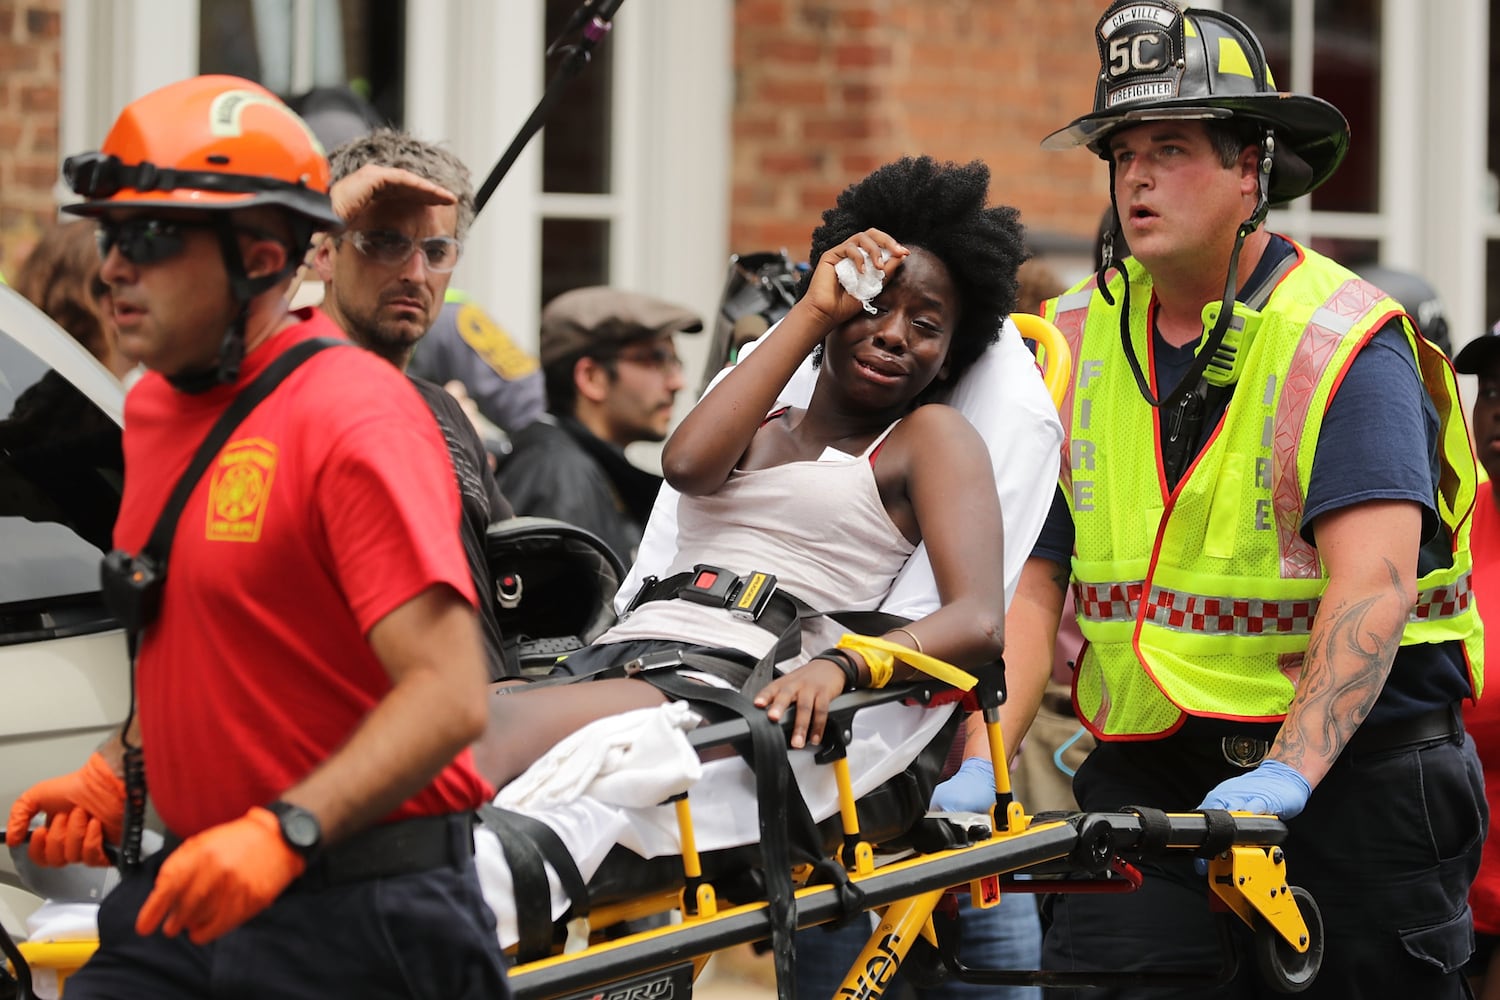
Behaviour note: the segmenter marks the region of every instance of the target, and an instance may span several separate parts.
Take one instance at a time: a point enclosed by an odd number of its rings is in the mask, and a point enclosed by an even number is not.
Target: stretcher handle
[[[1071,350],[1065,337],[1055,325],[1040,316],[1020,312],[1009,315],[1025,339],[1037,344],[1037,361],[1042,373],[1044,383],[1055,405],[1061,408],[1073,366]]]

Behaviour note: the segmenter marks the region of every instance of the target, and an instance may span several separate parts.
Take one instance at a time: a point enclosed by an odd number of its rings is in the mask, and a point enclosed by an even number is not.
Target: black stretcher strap
[[[1234,845],[1236,840],[1236,823],[1234,818],[1228,811],[1220,809],[1202,809],[1207,829],[1203,844],[1195,855],[1204,858],[1212,858],[1224,852]]]
[[[1121,808],[1122,812],[1134,814],[1140,819],[1141,832],[1138,850],[1139,855],[1143,857],[1154,857],[1164,852],[1170,840],[1171,832],[1171,824],[1166,812],[1152,807],[1128,805]]]
[[[828,617],[856,633],[878,635],[911,623],[911,619],[878,611],[845,610],[824,612],[814,609],[804,601],[784,589],[778,589],[754,623],[776,636],[776,643],[756,664],[739,689],[742,693],[751,697],[773,680],[775,664],[801,653],[801,621],[806,618]],[[647,578],[629,605],[629,611],[651,601],[676,599],[698,574],[694,571],[684,571],[662,579]]]
[[[796,904],[791,876],[791,842],[787,825],[778,820],[793,797],[788,794],[789,775],[784,732],[742,694],[705,685],[664,671],[649,678],[651,683],[668,696],[692,702],[704,702],[735,712],[746,721],[750,738],[747,758],[756,780],[759,832],[778,1000],[792,1000],[794,994]]]
[[[511,872],[519,937],[517,961],[522,964],[551,955],[553,940],[553,925],[551,911],[551,891],[544,863],[552,865],[571,903],[574,918],[586,917],[590,911],[587,887],[571,855],[557,834],[546,824],[534,818],[502,809],[488,803],[479,807],[478,814],[482,823],[496,834]]]

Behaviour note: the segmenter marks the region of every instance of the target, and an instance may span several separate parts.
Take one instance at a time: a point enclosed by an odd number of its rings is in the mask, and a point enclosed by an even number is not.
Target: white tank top
[[[870,456],[894,427],[893,423],[858,457],[829,449],[816,461],[797,461],[753,471],[734,470],[721,488],[706,496],[680,498],[678,510],[678,554],[663,576],[670,576],[704,562],[742,575],[757,570],[776,575],[780,587],[818,610],[876,610],[915,547],[891,520],[881,501]],[[644,604],[598,638],[597,643],[654,638],[739,649],[760,658],[776,640],[766,628],[735,618],[726,610],[672,598]],[[781,664],[787,670],[834,643],[846,629],[826,618],[804,620],[802,654]]]

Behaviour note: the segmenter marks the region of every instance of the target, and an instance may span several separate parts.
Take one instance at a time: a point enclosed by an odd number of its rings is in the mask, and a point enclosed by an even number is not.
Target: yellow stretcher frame
[[[1113,891],[1129,891],[1136,884],[1119,875],[1133,870],[1124,859],[1146,849],[1146,823],[1137,812],[1083,813],[1062,817],[1031,817],[1009,795],[1009,778],[1002,754],[996,770],[997,804],[978,836],[967,845],[875,865],[873,847],[860,838],[846,760],[834,760],[846,843],[840,851],[853,884],[864,893],[863,907],[881,916],[862,953],[849,971],[837,997],[879,998],[919,938],[938,945],[933,914],[945,894],[968,892],[976,906],[995,906],[1006,891],[1097,891],[1105,881]],[[692,899],[680,891],[649,894],[626,903],[595,908],[590,919],[596,929],[676,908],[682,921],[515,966],[508,976],[515,1000],[586,997],[690,995],[691,984],[714,952],[769,937],[771,926],[766,902],[721,906],[712,883],[702,882],[688,798],[676,803],[684,847],[683,864]],[[1214,895],[1255,932],[1257,958],[1269,981],[1293,993],[1311,983],[1321,959],[1322,932],[1315,905],[1306,891],[1287,885],[1281,843],[1288,831],[1276,817],[1233,814],[1233,843],[1210,860],[1207,879]],[[21,942],[18,950],[31,967],[55,971],[62,983],[93,953],[95,942]],[[1027,982],[1048,985],[1106,985],[1120,980],[1112,973],[968,970],[986,982]],[[803,886],[796,893],[799,929],[844,918],[834,886]],[[1202,813],[1167,814],[1169,833],[1158,852],[1197,852],[1207,842],[1211,825]],[[935,686],[918,683],[880,692],[858,692],[840,697],[831,708],[833,718],[867,704],[902,697],[928,702]],[[1129,975],[1132,982],[1213,982],[1224,977],[1222,969],[1184,976]],[[997,706],[982,709],[992,745],[1002,745]],[[1061,870],[1065,879],[1019,882],[1005,877],[1021,873],[1056,876]],[[705,742],[713,746],[737,727],[731,722],[716,724],[721,734]]]
[[[864,908],[881,917],[835,997],[878,999],[919,939],[938,945],[934,912],[945,894],[967,892],[976,907],[996,906],[1005,891],[1088,891],[1131,891],[1140,881],[1124,857],[1169,852],[1197,853],[1210,839],[1210,823],[1203,813],[1163,814],[1169,832],[1160,847],[1148,848],[1147,823],[1138,812],[1086,813],[1039,818],[1027,815],[1011,794],[1003,753],[996,769],[996,805],[980,836],[965,846],[901,859],[876,867],[872,846],[860,839],[846,760],[834,759],[845,838],[840,852],[852,883],[864,893]],[[621,910],[603,906],[593,912],[598,927],[676,907],[683,921],[518,965],[509,972],[509,983],[516,1000],[666,996],[683,997],[713,952],[769,938],[771,924],[767,902],[721,907],[711,884],[694,882],[702,868],[694,851],[690,810],[683,799],[678,804],[686,885],[694,887],[691,905],[681,892],[636,900]],[[1282,842],[1288,831],[1276,817],[1235,813],[1231,844],[1209,860],[1207,879],[1215,897],[1254,931],[1256,956],[1268,984],[1295,993],[1311,984],[1321,960],[1323,934],[1315,903],[1303,889],[1287,886]],[[1207,985],[1225,980],[1235,966],[1196,973],[1130,974],[1025,970],[962,970],[967,981],[1068,986],[1106,986],[1125,982],[1166,985]],[[796,891],[799,930],[845,918],[837,888],[821,885]],[[896,692],[858,692],[840,697],[830,709],[830,724],[854,702],[873,703],[902,695],[926,703],[935,686],[916,683]],[[998,702],[982,708],[991,746],[1002,746]],[[1025,873],[1049,876],[1023,883],[1007,877]],[[1082,873],[1086,878],[1055,878],[1060,867],[1068,874]]]
[[[1014,874],[1055,874],[1060,865],[1084,872],[1094,883],[1113,880],[1117,892],[1133,889],[1125,856],[1144,848],[1145,822],[1139,813],[1082,813],[1060,818],[1033,818],[1013,799],[998,713],[1001,692],[980,688],[978,696],[996,769],[996,802],[983,835],[964,846],[875,865],[874,846],[861,839],[846,758],[834,759],[845,845],[839,853],[852,883],[864,893],[864,906],[881,917],[836,997],[879,999],[918,940],[939,943],[933,915],[945,894],[968,892],[975,906],[996,906],[1004,891],[1020,891]],[[593,927],[605,927],[675,909],[683,921],[514,966],[507,977],[515,1000],[689,996],[693,982],[715,951],[769,938],[771,925],[766,902],[721,907],[712,884],[702,880],[688,797],[676,801],[686,890],[651,894],[626,903],[599,907],[591,914]],[[1261,970],[1273,987],[1297,993],[1311,983],[1321,960],[1323,937],[1316,904],[1305,890],[1287,885],[1281,844],[1288,831],[1277,817],[1233,813],[1233,843],[1209,860],[1207,878],[1213,895],[1253,931]],[[1057,328],[1039,316],[1012,314],[1024,339],[1034,343],[1044,382],[1055,404],[1061,405],[1073,364],[1068,344]],[[96,941],[18,943],[19,956],[30,967],[55,971],[61,984],[94,953]],[[1121,980],[1110,973],[965,970],[982,982],[1101,987]],[[845,918],[836,888],[822,885],[796,891],[799,929]],[[1167,814],[1169,833],[1160,851],[1198,852],[1210,837],[1210,823],[1202,813]],[[857,692],[834,701],[830,721],[851,704],[902,695],[926,702],[932,698],[932,685],[918,683],[894,692]],[[1076,881],[1035,880],[1024,891],[1082,891]]]

